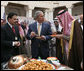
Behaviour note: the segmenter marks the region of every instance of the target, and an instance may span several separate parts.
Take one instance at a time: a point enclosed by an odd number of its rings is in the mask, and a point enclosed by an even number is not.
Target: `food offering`
[[[56,37],[56,33],[55,35],[54,34],[49,36],[53,37]]]
[[[25,55],[19,55],[11,57],[9,61],[5,64],[3,70],[73,70],[73,69],[67,66],[60,64],[60,63],[58,59],[59,58],[53,57],[49,57],[46,59],[37,58],[39,59],[31,58],[29,58]]]
[[[40,36],[36,36],[37,39],[41,39],[43,37]],[[56,37],[58,35],[54,34],[56,35],[48,35],[52,37]]]
[[[38,36],[34,38],[41,39],[41,36]]]
[[[11,69],[16,69],[23,65],[27,63],[28,59],[29,58],[22,56],[24,55],[19,55],[11,57],[8,63],[8,68]]]
[[[5,69],[12,70],[55,70],[59,68],[59,66],[57,65],[55,65],[58,59],[55,57],[49,57],[46,59],[37,58],[39,59],[31,58],[29,58],[25,55],[18,55],[16,56],[11,57],[9,61],[7,63],[7,68]]]
[[[58,60],[58,58],[56,57],[48,57],[47,60]]]
[[[33,60],[35,61],[31,61],[26,64],[18,69],[21,70],[53,70],[55,68],[51,65],[53,64],[46,63],[42,61]]]
[[[60,65],[59,61],[57,57],[48,57],[47,59],[48,63],[53,64],[57,70],[60,66]]]
[[[31,59],[30,60],[30,61],[34,61],[38,59],[33,58]]]

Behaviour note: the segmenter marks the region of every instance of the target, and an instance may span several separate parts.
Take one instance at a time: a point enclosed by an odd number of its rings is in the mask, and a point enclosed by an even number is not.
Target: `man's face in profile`
[[[11,18],[9,18],[9,20],[10,24],[15,25],[17,22],[17,16],[15,15]]]

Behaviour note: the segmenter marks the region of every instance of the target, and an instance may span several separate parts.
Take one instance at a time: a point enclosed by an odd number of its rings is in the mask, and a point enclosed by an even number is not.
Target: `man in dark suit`
[[[18,26],[15,25],[17,21],[17,14],[16,13],[12,13],[12,12],[8,14],[7,20],[8,22],[3,26],[1,26],[1,63],[3,63],[7,62],[10,58],[11,57],[16,55],[19,54],[19,49],[20,43],[19,39],[20,39],[19,33]]]
[[[49,45],[48,40],[52,39],[50,38],[52,37],[48,36],[52,34],[50,25],[48,23],[44,22],[44,18],[43,13],[42,11],[36,11],[34,18],[35,18],[36,22],[34,22],[34,23],[29,25],[29,28],[27,36],[28,39],[31,39],[31,48],[32,58],[38,58],[39,56],[43,59],[46,59],[49,55]],[[38,36],[37,35],[41,37],[39,38],[35,37]],[[39,27],[40,24],[40,29]]]

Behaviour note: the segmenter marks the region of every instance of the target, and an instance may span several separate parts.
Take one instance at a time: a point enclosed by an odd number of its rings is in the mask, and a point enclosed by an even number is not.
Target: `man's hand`
[[[30,36],[31,38],[36,36],[35,32],[31,32]]]
[[[45,36],[41,36],[41,40],[46,40],[46,37]]]
[[[21,45],[19,41],[15,41],[14,43],[13,41],[14,46],[18,46],[19,47]]]

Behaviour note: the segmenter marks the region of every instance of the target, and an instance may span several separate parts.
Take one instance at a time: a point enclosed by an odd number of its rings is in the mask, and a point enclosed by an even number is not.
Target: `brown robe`
[[[78,21],[79,20],[74,20],[76,21],[72,24],[74,24],[73,31],[73,35],[71,47],[69,52],[68,65],[70,67],[76,70],[81,70],[81,65],[80,65],[83,58],[83,32],[81,26],[80,22],[79,24]]]

